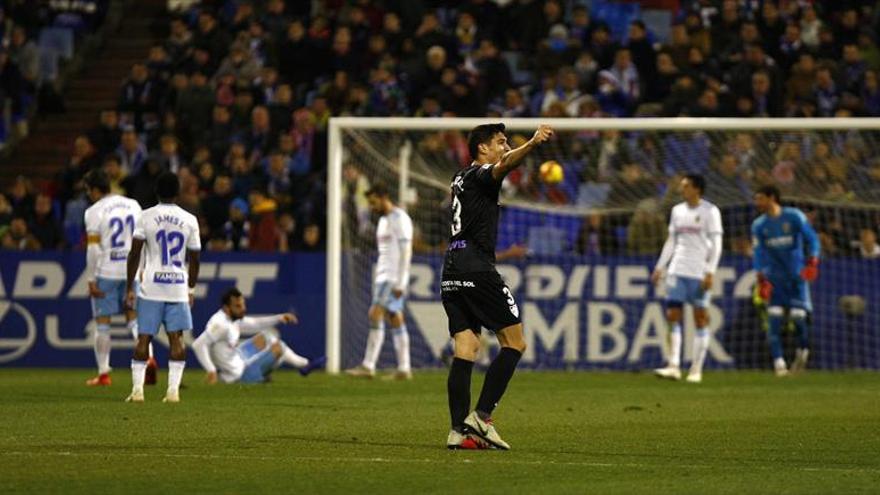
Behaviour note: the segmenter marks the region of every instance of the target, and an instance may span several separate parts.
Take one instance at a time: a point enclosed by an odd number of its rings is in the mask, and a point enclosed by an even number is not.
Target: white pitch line
[[[313,462],[348,462],[393,464],[398,463],[421,464],[436,464],[445,460],[439,459],[403,459],[375,457],[329,457],[307,456],[279,456],[207,454],[113,452],[108,453],[56,451],[43,452],[12,451],[8,452],[0,452],[0,456],[41,457],[45,456],[68,457],[109,457],[116,456],[142,458],[187,458],[208,460],[219,459]],[[472,463],[510,465],[559,466],[609,468],[651,468],[660,467],[660,464],[635,463],[618,463],[579,461],[526,460],[490,458],[478,459],[469,458],[452,461],[467,464]],[[794,466],[787,469],[809,472],[843,472],[880,474],[880,468],[860,467],[847,468],[843,467],[816,467]],[[691,469],[721,470],[721,466],[700,464],[676,464],[675,467]],[[747,465],[726,466],[752,469],[777,471],[783,466]],[[497,455],[505,455],[497,451]]]

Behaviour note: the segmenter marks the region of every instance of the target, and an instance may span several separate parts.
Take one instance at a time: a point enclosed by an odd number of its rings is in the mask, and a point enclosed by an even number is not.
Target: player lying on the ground
[[[412,251],[413,228],[411,219],[403,209],[395,205],[387,188],[382,184],[375,184],[366,194],[371,210],[375,213],[381,215],[376,230],[378,257],[376,264],[372,303],[368,314],[370,327],[364,358],[361,364],[346,371],[347,375],[372,378],[375,374],[376,365],[384,342],[386,320],[390,326],[398,367],[389,378],[405,380],[411,379],[410,350],[410,341],[404,319],[404,306],[406,293],[409,282]]]
[[[781,207],[780,202],[780,191],[774,186],[764,186],[754,194],[755,206],[761,214],[752,224],[754,252],[753,266],[757,273],[760,297],[769,303],[769,342],[776,376],[786,376],[788,372],[782,349],[781,332],[786,320],[790,318],[797,329],[798,346],[791,372],[797,372],[806,368],[809,352],[809,335],[812,306],[808,283],[814,281],[818,276],[820,245],[817,234],[802,211],[793,207]],[[805,261],[805,247],[807,252]]]
[[[125,307],[126,259],[131,246],[135,224],[143,212],[137,201],[110,192],[110,183],[106,173],[95,169],[85,177],[86,192],[92,204],[83,214],[87,235],[86,272],[96,326],[94,349],[99,374],[85,382],[90,386],[108,386],[112,384],[110,361],[111,342],[110,333],[111,315],[125,314],[128,329],[136,341],[138,332],[135,310]],[[155,384],[157,365],[150,345],[145,384]]]
[[[222,297],[222,307],[209,319],[204,332],[193,342],[192,347],[200,363],[207,373],[206,382],[213,384],[219,380],[225,383],[261,383],[267,380],[272,371],[285,363],[297,369],[304,376],[323,366],[326,360],[323,356],[311,361],[297,354],[274,334],[270,329],[277,324],[294,324],[298,321],[293,314],[287,313],[266,317],[246,317],[246,302],[239,289],[231,288]],[[241,331],[250,332],[260,332],[253,337],[239,344]]]
[[[720,210],[713,204],[702,198],[706,183],[701,175],[687,175],[681,180],[680,191],[685,201],[676,205],[671,212],[668,237],[651,278],[655,286],[666,272],[667,287],[666,312],[667,320],[671,328],[669,361],[666,367],[654,370],[657,376],[677,380],[681,378],[680,366],[681,356],[683,307],[686,303],[692,305],[694,320],[697,328],[694,338],[694,355],[687,378],[689,383],[700,383],[702,379],[702,370],[710,341],[708,308],[713,280],[722,252],[722,227]]]

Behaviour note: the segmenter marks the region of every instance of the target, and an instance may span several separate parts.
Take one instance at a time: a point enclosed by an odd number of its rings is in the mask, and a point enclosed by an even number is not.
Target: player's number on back
[[[453,216],[452,220],[451,229],[452,236],[458,235],[461,231],[461,214],[462,206],[457,196],[453,196],[452,209],[453,207]]]
[[[119,217],[113,217],[109,219],[109,224],[111,231],[111,237],[110,239],[112,248],[120,248],[125,246],[125,242],[120,237],[124,230],[125,226],[128,226],[130,235],[133,235],[135,224],[134,219],[132,215],[128,215],[123,219]]]
[[[156,234],[156,239],[160,246],[163,266],[173,265],[178,267],[182,266],[182,262],[177,257],[182,250],[184,242],[184,237],[182,233],[175,231],[167,232],[164,230],[159,230]]]

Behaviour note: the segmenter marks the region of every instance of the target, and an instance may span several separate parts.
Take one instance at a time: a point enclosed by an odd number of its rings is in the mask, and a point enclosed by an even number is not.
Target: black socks
[[[447,384],[448,397],[452,428],[459,431],[470,410],[470,388],[471,378],[474,362],[455,357],[453,361],[449,372]]]
[[[481,394],[478,401],[476,410],[484,420],[491,416],[492,412],[503,395],[521,357],[522,353],[512,348],[506,347],[502,347],[499,353],[491,364],[486,374]]]

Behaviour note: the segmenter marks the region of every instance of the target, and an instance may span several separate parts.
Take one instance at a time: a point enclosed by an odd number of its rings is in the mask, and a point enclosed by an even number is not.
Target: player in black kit
[[[476,126],[470,133],[467,144],[474,163],[455,174],[451,185],[452,203],[451,237],[444,264],[441,286],[441,297],[449,322],[449,331],[454,341],[454,359],[450,368],[447,386],[452,427],[447,440],[447,448],[454,449],[497,448],[507,450],[511,447],[498,435],[493,425],[491,414],[504,393],[525,348],[522,323],[514,297],[495,269],[495,250],[499,210],[498,201],[502,180],[528,153],[553,135],[553,129],[542,124],[527,143],[512,151],[504,134],[505,126],[500,123]],[[476,409],[470,413],[470,385],[473,366],[480,347],[479,334],[484,326],[495,333],[502,348],[488,369]]]

